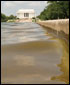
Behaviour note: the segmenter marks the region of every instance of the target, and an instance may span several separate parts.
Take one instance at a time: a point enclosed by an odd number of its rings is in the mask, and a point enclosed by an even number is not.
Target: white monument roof
[[[20,9],[16,12],[19,13],[35,13],[34,9]]]

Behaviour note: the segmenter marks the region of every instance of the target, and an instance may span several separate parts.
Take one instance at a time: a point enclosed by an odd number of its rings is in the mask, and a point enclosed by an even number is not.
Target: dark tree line
[[[48,2],[48,6],[46,6],[44,10],[43,10],[39,16],[36,16],[40,19],[43,20],[56,19],[62,19],[69,18],[69,1],[48,1],[47,4]]]
[[[16,16],[13,15],[7,16],[5,14],[1,13],[1,20],[2,22],[6,22],[8,20],[12,19],[16,19]]]

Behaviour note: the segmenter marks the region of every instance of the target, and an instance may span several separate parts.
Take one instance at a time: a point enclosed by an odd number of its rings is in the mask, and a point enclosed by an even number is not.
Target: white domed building
[[[17,18],[22,19],[29,19],[30,17],[30,19],[34,17],[35,17],[35,13],[34,9],[21,9],[17,11]]]

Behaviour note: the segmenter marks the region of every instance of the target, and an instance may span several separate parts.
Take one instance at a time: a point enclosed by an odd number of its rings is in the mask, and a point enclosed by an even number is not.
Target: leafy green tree
[[[45,8],[41,13],[39,16],[36,16],[42,20],[56,19],[60,19],[69,18],[69,1],[48,1],[48,3],[49,5],[45,7]]]
[[[2,22],[7,21],[7,16],[5,14],[1,13],[1,21],[4,21]]]
[[[12,19],[12,20],[17,19],[17,17],[13,15],[7,16],[5,14],[1,13],[1,21],[4,22],[5,22]]]
[[[12,15],[11,15],[7,18],[10,19],[16,19],[16,16]]]

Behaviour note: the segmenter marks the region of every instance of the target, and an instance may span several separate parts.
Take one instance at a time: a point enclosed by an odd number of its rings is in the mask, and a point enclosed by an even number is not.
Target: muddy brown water
[[[35,23],[1,23],[1,42],[1,80],[2,84],[64,84],[69,82],[69,69],[68,65],[69,65],[68,61],[69,57],[68,47],[67,43],[63,40],[57,38],[48,33],[39,25]],[[65,57],[62,57],[63,56]]]

